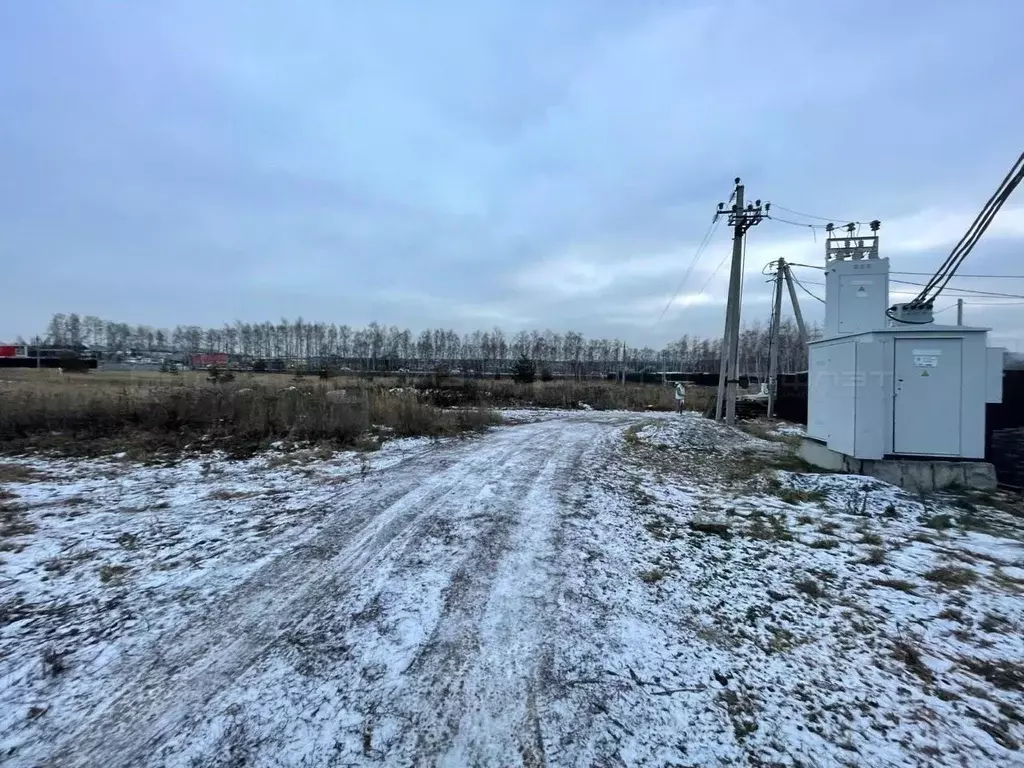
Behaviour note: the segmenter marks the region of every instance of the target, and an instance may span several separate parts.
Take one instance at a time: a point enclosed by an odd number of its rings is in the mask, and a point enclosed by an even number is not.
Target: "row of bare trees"
[[[245,360],[268,359],[319,361],[326,359],[350,361],[368,369],[433,366],[444,363],[482,372],[505,370],[518,356],[525,355],[557,372],[580,374],[624,368],[704,372],[716,372],[719,364],[720,340],[686,335],[658,350],[649,346],[635,347],[619,339],[587,339],[579,332],[525,331],[510,334],[497,327],[461,335],[448,328],[427,329],[415,334],[408,329],[374,323],[361,327],[282,319],[279,323],[236,323],[213,329],[193,325],[164,329],[106,321],[98,317],[56,314],[50,322],[44,342],[57,346],[82,344],[110,355],[173,353],[225,353]],[[742,330],[740,341],[741,369],[749,374],[767,374],[770,338],[766,324],[755,323]],[[806,351],[792,322],[782,322],[779,349],[780,369],[784,372],[806,369]]]

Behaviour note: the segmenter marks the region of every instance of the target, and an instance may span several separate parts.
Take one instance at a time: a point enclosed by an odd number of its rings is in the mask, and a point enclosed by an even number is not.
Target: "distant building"
[[[28,357],[26,345],[0,345],[0,358]]]
[[[95,368],[98,362],[84,345],[51,346],[19,344],[13,345],[0,345],[0,367],[9,368],[63,368],[80,370]]]
[[[228,365],[229,359],[229,355],[225,353],[208,353],[206,354],[193,354],[191,357],[191,365],[193,369],[205,368],[212,366],[216,366],[223,367]]]

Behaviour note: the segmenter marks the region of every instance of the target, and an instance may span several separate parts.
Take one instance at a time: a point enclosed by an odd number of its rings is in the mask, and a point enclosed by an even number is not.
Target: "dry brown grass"
[[[888,578],[884,579],[873,579],[872,583],[878,586],[889,588],[904,592],[908,594],[916,594],[916,585],[904,579]]]
[[[974,571],[968,568],[964,568],[953,566],[941,566],[933,569],[924,574],[924,578],[951,588],[969,586],[975,583],[978,579],[978,574]]]
[[[23,483],[45,478],[42,474],[30,467],[19,464],[11,463],[0,463],[0,484],[7,483]]]
[[[26,515],[26,508],[22,505],[12,503],[0,504],[0,552],[8,550],[16,550],[20,548],[11,541],[16,537],[29,535],[35,532],[36,528],[35,524],[30,521]]]
[[[585,406],[598,410],[671,411],[676,408],[673,387],[657,384],[619,384],[614,382],[585,380],[578,381],[564,379],[522,385],[508,378],[498,379],[445,380],[419,379],[412,383],[431,402],[444,406],[467,405],[502,407],[532,407],[574,409]],[[686,409],[700,411],[705,408],[711,394],[711,389],[689,386],[687,390]]]
[[[444,436],[482,428],[498,421],[489,409],[504,406],[646,410],[672,410],[675,406],[672,386],[569,380],[518,384],[509,379],[442,379],[389,376],[374,377],[298,378],[285,374],[237,373],[231,383],[212,383],[205,372],[103,372],[63,375],[54,370],[10,370],[0,383],[0,450],[12,451],[37,448],[89,454],[125,450],[134,455],[187,446],[251,451],[272,440],[322,441],[337,447],[357,446],[373,431],[385,436]],[[701,409],[707,399],[704,388],[687,387],[688,408]]]
[[[389,436],[447,436],[496,424],[497,416],[482,408],[443,409],[424,401],[413,392],[393,392],[374,382],[364,381],[340,398],[329,394],[338,387],[334,381],[324,383],[314,379],[297,382],[286,376],[247,376],[228,384],[215,384],[195,375],[92,374],[58,377],[51,371],[34,372],[43,375],[6,382],[0,393],[0,449],[17,450],[36,447],[88,453],[135,448],[146,450],[174,449],[189,445],[199,448],[255,449],[272,440],[325,441],[337,446],[351,446],[373,431]]]
[[[218,489],[208,494],[206,498],[209,500],[222,501],[251,498],[260,494],[258,491],[240,491],[228,489]]]
[[[669,385],[628,383],[624,385],[605,380],[580,380],[564,379],[520,385],[507,377],[474,379],[422,377],[399,375],[359,376],[339,376],[324,380],[309,375],[300,379],[287,374],[237,372],[229,384],[213,385],[204,371],[188,371],[172,374],[149,371],[96,371],[86,374],[60,374],[55,370],[12,369],[4,372],[0,386],[0,393],[17,391],[27,386],[33,388],[73,390],[78,392],[203,387],[218,387],[234,390],[249,388],[271,391],[286,390],[290,387],[340,389],[359,394],[388,392],[395,388],[418,389],[424,398],[436,405],[519,405],[560,408],[578,408],[581,402],[595,409],[654,410],[675,410],[674,389]],[[714,393],[713,388],[688,385],[686,407],[691,410],[703,410]]]

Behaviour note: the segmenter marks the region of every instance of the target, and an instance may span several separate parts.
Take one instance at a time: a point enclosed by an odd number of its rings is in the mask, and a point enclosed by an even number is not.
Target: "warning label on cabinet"
[[[938,364],[938,355],[923,355],[919,354],[914,356],[914,366],[921,368],[935,368]]]

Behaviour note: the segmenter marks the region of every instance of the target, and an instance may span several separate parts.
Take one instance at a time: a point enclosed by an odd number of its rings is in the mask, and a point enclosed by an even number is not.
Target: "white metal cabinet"
[[[961,456],[962,344],[961,338],[896,338],[894,348],[893,448],[895,453],[934,456]]]

